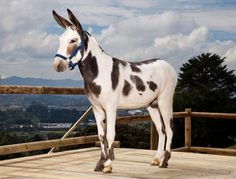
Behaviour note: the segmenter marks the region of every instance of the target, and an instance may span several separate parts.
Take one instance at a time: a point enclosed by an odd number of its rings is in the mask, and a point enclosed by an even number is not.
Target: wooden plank
[[[127,124],[131,122],[129,121],[135,122],[139,122],[146,121],[151,119],[149,115],[138,115],[136,116],[128,116],[118,117],[117,120],[117,124]],[[174,118],[180,118],[188,116],[188,112],[184,111],[186,112],[174,112],[173,115]]]
[[[174,112],[173,114],[173,118],[180,118],[188,116],[188,112],[184,111],[185,112]]]
[[[84,95],[85,93],[83,88],[71,88],[57,87],[53,87],[35,86],[23,86],[5,85],[0,85],[0,94],[56,94],[71,95],[75,94]]]
[[[150,116],[148,115],[139,115],[137,116],[130,116],[118,117],[117,120],[117,124],[121,124],[121,125],[125,124],[129,124],[131,122],[140,122],[148,120],[150,120]]]
[[[220,119],[218,118],[225,119],[236,119],[236,114],[234,113],[217,113],[201,112],[191,112],[191,116],[193,117],[204,118],[211,118]]]
[[[116,148],[120,148],[120,141],[114,141],[113,145],[115,149]],[[95,147],[101,147],[101,145],[100,141],[96,141],[95,143]]]
[[[189,152],[189,148],[187,147],[181,147],[179,148],[171,149],[171,151],[180,152]]]
[[[115,156],[116,158],[113,167],[113,173],[107,174],[99,172],[94,172],[93,170],[100,157],[100,149],[93,150],[89,149],[82,149],[57,153],[49,155],[48,154],[39,156],[28,157],[6,161],[0,161],[0,177],[13,178],[61,178],[66,179],[68,178],[73,179],[82,178],[111,179],[124,178],[128,179],[139,178],[161,179],[172,178],[236,178],[236,158],[231,156],[224,156],[177,152],[173,152],[167,169],[160,168],[156,166],[150,166],[149,163],[155,155],[157,151],[134,149],[129,149],[119,148],[115,149]]]
[[[211,154],[226,155],[231,155],[236,156],[236,149],[227,149],[217,148],[201,147],[190,147],[189,150],[191,152],[195,152],[202,153]]]
[[[184,110],[189,114],[189,115],[185,117],[185,147],[190,148],[191,144],[191,109],[189,108]]]
[[[158,142],[158,135],[154,122],[151,122],[151,126],[150,141],[150,149],[153,150],[157,150]]]
[[[78,152],[78,150],[79,150],[80,153],[89,152],[89,153],[92,152],[100,151],[100,148],[96,147],[92,147],[90,148],[82,148],[84,149],[71,150],[65,151],[49,154],[45,154],[35,155],[23,157],[10,159],[4,160],[0,160],[0,165],[3,164],[3,165],[7,164],[16,163],[24,162],[24,163],[28,161],[36,160],[36,161],[43,158],[44,159],[48,159],[56,157],[64,156],[67,157],[67,155],[71,155],[79,153]]]
[[[98,136],[96,135],[93,135],[89,136],[77,137],[62,139],[58,139],[43,141],[26,143],[9,145],[1,146],[0,147],[0,155],[3,155],[15,153],[26,152],[39,150],[46,149],[54,147],[58,147],[74,145],[81,144],[91,143],[95,143],[98,139]]]

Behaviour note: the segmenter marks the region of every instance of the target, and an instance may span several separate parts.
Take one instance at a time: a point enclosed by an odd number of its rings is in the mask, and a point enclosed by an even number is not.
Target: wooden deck
[[[97,161],[100,156],[100,148],[89,148],[87,149],[83,149],[52,154],[48,154],[37,156],[1,161],[0,162],[0,178],[9,178],[25,179],[29,178],[44,179],[50,178],[51,179],[62,179],[73,178],[77,179],[86,178],[86,179],[91,178],[101,179],[108,178],[173,178],[175,179],[182,178],[236,178],[236,157],[228,156],[211,155],[190,153],[172,152],[172,157],[169,163],[169,167],[166,169],[161,169],[155,166],[150,166],[149,163],[155,154],[155,151],[148,150],[130,149],[119,148],[115,149],[116,159],[114,164],[113,173],[109,174],[98,173],[93,171]]]

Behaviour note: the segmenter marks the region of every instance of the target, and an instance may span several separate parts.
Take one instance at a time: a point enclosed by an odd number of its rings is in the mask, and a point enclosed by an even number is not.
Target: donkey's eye
[[[78,42],[76,41],[79,39],[73,39],[69,42],[72,43]]]

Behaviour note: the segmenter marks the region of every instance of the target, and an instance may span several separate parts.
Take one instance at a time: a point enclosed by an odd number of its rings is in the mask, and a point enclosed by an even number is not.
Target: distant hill
[[[25,78],[14,76],[11,77],[3,79],[1,79],[0,84],[3,85],[21,85],[38,86],[51,86],[56,87],[54,86],[67,87],[83,87],[84,85],[83,81],[81,80],[70,80],[72,79],[58,80],[45,79],[35,78]]]

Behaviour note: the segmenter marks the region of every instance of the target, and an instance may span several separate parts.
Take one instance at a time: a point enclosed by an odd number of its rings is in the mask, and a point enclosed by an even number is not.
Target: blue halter
[[[64,60],[68,61],[68,65],[70,70],[72,70],[76,67],[75,66],[79,65],[81,61],[83,58],[84,54],[82,50],[84,49],[84,46],[85,36],[84,36],[81,41],[80,45],[75,48],[70,56],[68,57],[65,56],[60,54],[56,54],[55,57],[58,57],[63,59]],[[74,63],[71,61],[73,57],[74,58],[77,55],[78,51],[81,51],[81,58],[75,63]]]

